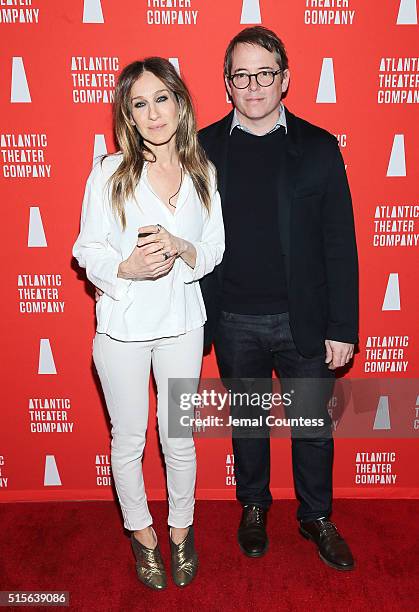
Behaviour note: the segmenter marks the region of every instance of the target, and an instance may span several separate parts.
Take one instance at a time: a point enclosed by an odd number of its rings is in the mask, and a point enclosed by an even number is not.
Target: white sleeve
[[[87,181],[82,207],[80,227],[80,232],[72,251],[80,266],[86,269],[87,278],[98,288],[115,300],[120,300],[126,293],[132,281],[120,278],[117,276],[122,257],[110,246],[107,238],[109,233],[109,219],[105,209],[106,203],[104,195],[103,175],[100,161],[93,169]]]
[[[220,195],[218,191],[214,189],[211,201],[211,209],[209,213],[205,211],[206,216],[200,241],[191,241],[196,250],[196,262],[193,269],[184,261],[183,277],[185,283],[196,281],[212,271],[221,261],[224,253],[225,245],[225,241],[224,228]]]

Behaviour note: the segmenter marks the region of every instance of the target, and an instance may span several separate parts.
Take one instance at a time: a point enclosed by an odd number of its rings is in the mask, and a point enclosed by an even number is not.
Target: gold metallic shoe
[[[136,561],[136,568],[138,579],[147,586],[154,589],[159,590],[166,588],[167,584],[167,578],[158,543],[158,541],[154,549],[147,548],[136,539],[133,532],[131,534],[131,542]]]
[[[171,529],[169,535],[171,554],[171,568],[173,579],[176,585],[182,587],[187,586],[193,579],[197,573],[198,565],[198,556],[194,544],[194,534],[193,527],[191,524],[187,535],[181,543],[177,544],[174,543],[171,537]]]

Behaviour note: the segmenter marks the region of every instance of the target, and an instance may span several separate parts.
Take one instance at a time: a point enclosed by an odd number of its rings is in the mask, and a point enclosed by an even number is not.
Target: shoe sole
[[[250,553],[245,550],[242,546],[240,542],[238,535],[237,537],[238,543],[241,550],[245,556],[252,558],[257,558],[261,557],[265,555],[269,547],[269,541],[267,541],[266,545],[262,552],[258,553]]]
[[[355,568],[355,564],[348,566],[341,566],[336,564],[326,559],[321,553],[318,549],[318,554],[320,558],[324,563],[330,567],[339,571],[350,571]],[[311,535],[300,527],[299,526],[299,531],[302,536],[307,540],[312,541],[317,547],[317,544]]]

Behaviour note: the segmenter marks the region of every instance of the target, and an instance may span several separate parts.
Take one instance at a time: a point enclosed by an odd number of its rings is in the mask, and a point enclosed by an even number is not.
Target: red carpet
[[[0,546],[0,590],[66,590],[70,592],[70,610],[127,611],[133,610],[198,611],[306,611],[414,610],[419,600],[418,578],[419,500],[336,500],[333,519],[351,545],[358,567],[352,572],[338,572],[321,563],[314,546],[299,535],[295,518],[296,502],[276,500],[268,516],[270,549],[264,558],[248,559],[239,550],[236,540],[236,530],[240,515],[240,506],[235,502],[197,501],[195,524],[197,546],[201,563],[197,578],[188,588],[180,589],[171,582],[164,592],[154,592],[137,581],[129,539],[123,530],[118,509],[114,502],[21,503],[0,504],[0,515],[2,536]],[[166,527],[166,503],[151,501],[150,506],[168,572],[169,550]]]

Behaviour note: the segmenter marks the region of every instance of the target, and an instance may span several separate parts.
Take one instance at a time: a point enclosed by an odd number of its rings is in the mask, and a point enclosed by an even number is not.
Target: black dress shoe
[[[318,547],[320,558],[329,566],[339,570],[352,570],[355,564],[353,557],[348,545],[339,533],[335,525],[330,521],[324,518],[320,518],[316,520],[307,522],[300,522],[300,526],[299,531],[305,538],[313,541]]]
[[[268,540],[266,530],[266,519],[267,511],[258,505],[253,505],[249,504],[244,506],[241,520],[238,531],[238,541],[241,549],[244,554],[250,557],[260,557],[264,555],[268,547]]]

